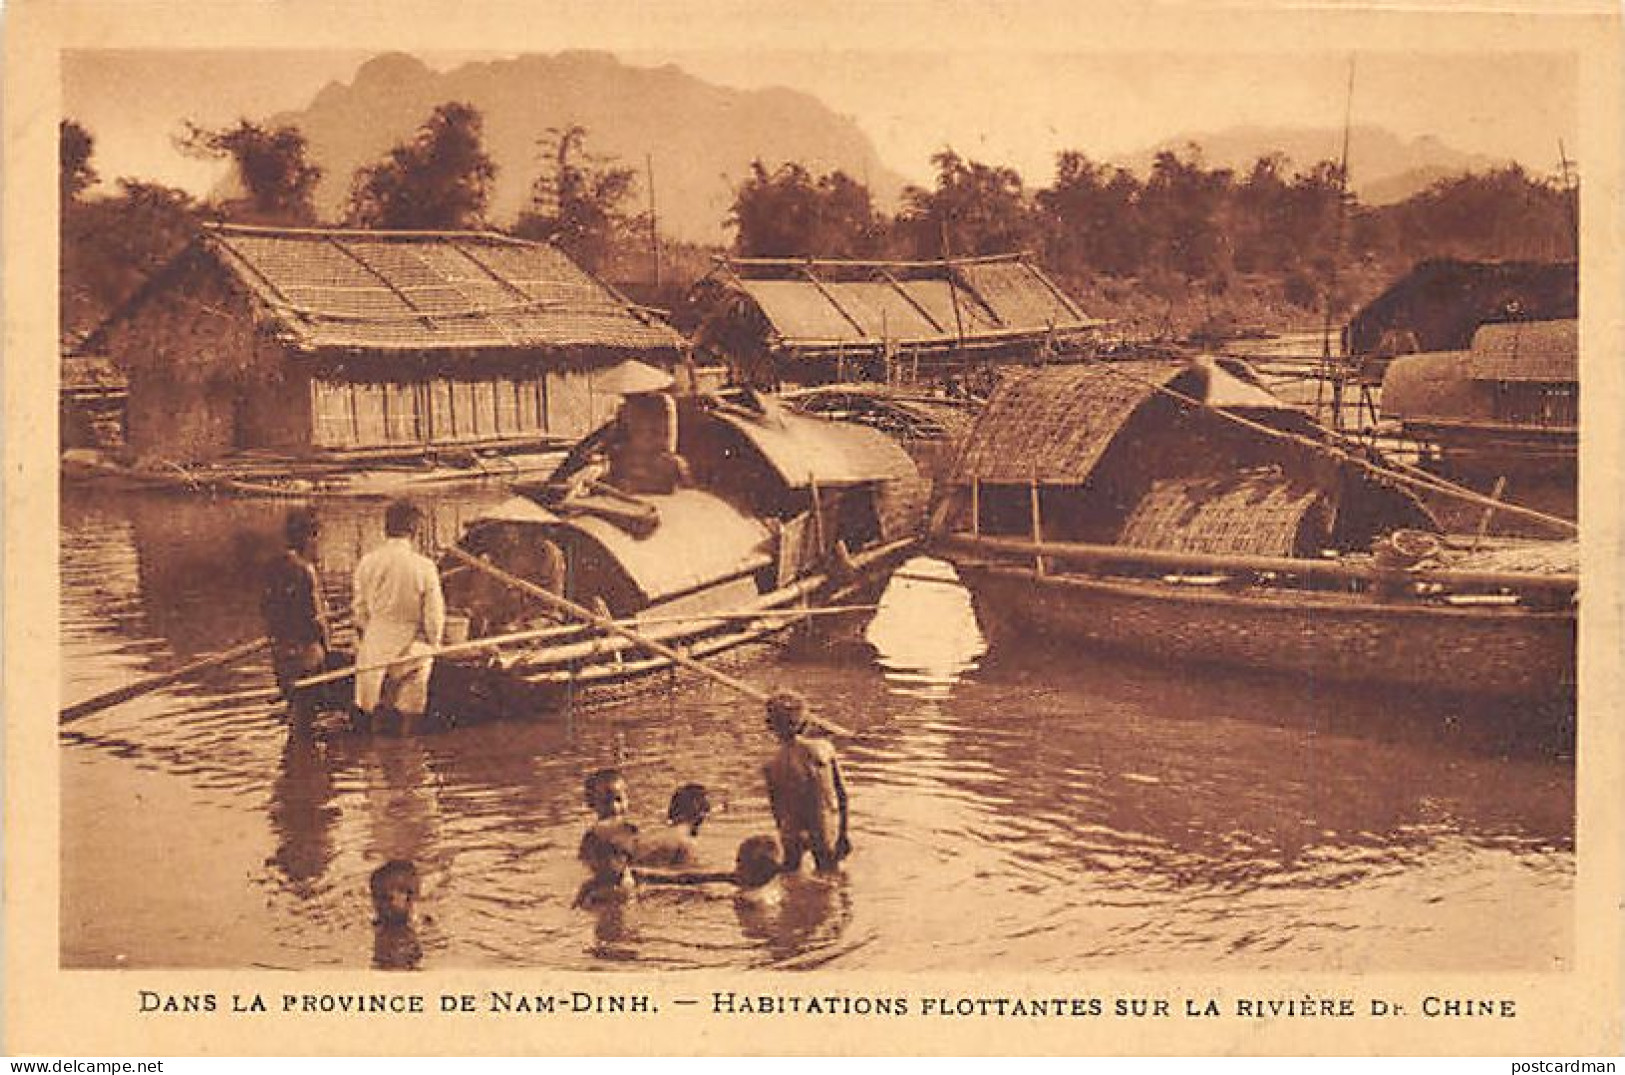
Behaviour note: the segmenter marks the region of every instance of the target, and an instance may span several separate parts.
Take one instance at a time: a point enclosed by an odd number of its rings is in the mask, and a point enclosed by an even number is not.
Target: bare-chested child
[[[636,838],[638,828],[628,819],[629,795],[624,775],[618,769],[605,768],[591,772],[584,781],[584,797],[586,805],[594,814],[596,819],[583,836],[578,856],[584,861],[588,861],[588,841],[595,833],[604,836],[621,833],[630,842]]]
[[[651,885],[697,885],[715,883],[732,883],[736,900],[760,906],[770,906],[779,902],[782,892],[779,876],[783,868],[782,850],[778,838],[772,835],[756,835],[748,838],[741,843],[736,853],[735,869],[731,872],[675,872],[639,869],[635,873],[639,883]]]
[[[778,691],[766,702],[767,724],[780,743],[777,753],[764,766],[768,794],[783,850],[784,871],[799,870],[804,854],[810,850],[819,871],[832,871],[850,852],[847,793],[835,749],[826,739],[807,737],[806,701],[794,691]]]
[[[583,837],[580,855],[592,873],[578,891],[572,906],[586,908],[625,901],[635,895],[636,881],[631,866],[636,851],[635,830],[615,827],[600,821]]]
[[[695,782],[681,785],[673,794],[668,809],[668,826],[664,831],[653,833],[639,833],[637,863],[641,865],[664,866],[680,866],[692,864],[697,858],[697,840],[701,827],[711,812],[707,788]]]

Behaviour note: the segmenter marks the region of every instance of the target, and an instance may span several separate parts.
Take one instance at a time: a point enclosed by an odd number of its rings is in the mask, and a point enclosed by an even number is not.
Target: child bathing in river
[[[572,906],[579,908],[588,908],[626,901],[635,895],[636,879],[631,867],[636,851],[636,831],[629,826],[619,827],[602,820],[584,835],[579,855],[592,873],[578,891]]]
[[[732,872],[670,872],[641,869],[634,872],[639,883],[651,885],[693,885],[715,883],[730,883],[735,885],[735,901],[754,906],[774,906],[783,898],[780,875],[784,867],[782,851],[778,838],[772,835],[757,835],[745,839],[737,848],[735,868]]]
[[[668,809],[668,827],[662,832],[643,834],[638,838],[636,862],[640,865],[677,866],[692,864],[697,856],[697,839],[700,829],[710,812],[708,792],[705,786],[695,783],[681,785],[673,794]]]
[[[617,769],[604,767],[589,774],[584,781],[584,796],[586,804],[594,814],[596,819],[583,836],[578,856],[590,865],[589,842],[596,836],[606,839],[624,839],[628,847],[633,847],[639,829],[628,819],[629,795],[624,775]]]
[[[398,859],[387,862],[373,871],[369,878],[369,889],[374,911],[374,940],[373,963],[377,969],[403,970],[416,968],[422,957],[422,950],[416,934],[416,904],[421,892],[420,876],[416,865],[409,860]]]
[[[793,691],[778,691],[766,701],[766,723],[781,745],[764,767],[768,795],[782,845],[785,871],[799,870],[805,851],[811,851],[819,872],[833,871],[851,851],[847,833],[848,805],[845,785],[834,747],[825,739],[808,737],[804,697]]]

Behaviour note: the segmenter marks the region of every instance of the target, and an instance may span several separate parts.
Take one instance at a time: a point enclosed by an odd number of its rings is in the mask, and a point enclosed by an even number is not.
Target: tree
[[[91,164],[94,145],[94,137],[81,125],[72,119],[63,119],[59,125],[59,143],[60,165],[59,180],[61,205],[65,206],[98,181],[98,176]]]
[[[548,130],[548,165],[533,183],[530,206],[520,215],[513,231],[520,237],[553,242],[591,272],[601,272],[608,266],[621,242],[650,227],[647,215],[630,213],[624,208],[636,187],[636,171],[613,164],[610,159],[591,156],[584,149],[588,129],[577,124]]]
[[[911,186],[904,191],[904,209],[898,216],[897,227],[916,258],[944,257],[944,244],[954,256],[995,254],[1018,251],[1031,246],[1035,231],[1019,173],[1007,167],[989,165],[961,158],[953,149],[946,148],[931,157],[938,174],[934,191]]]
[[[1166,150],[1156,155],[1141,200],[1151,252],[1161,268],[1178,275],[1189,283],[1219,283],[1232,269],[1229,230],[1225,212],[1233,177],[1229,170],[1207,170],[1193,146],[1186,158]]]
[[[467,103],[451,102],[439,104],[411,141],[396,146],[382,160],[355,173],[347,219],[355,226],[384,229],[458,229],[482,226],[497,167],[483,149],[483,121],[479,112]]]
[[[89,330],[127,299],[196,235],[203,215],[191,196],[182,190],[121,177],[114,196],[71,202],[62,218],[60,270],[61,328],[65,337],[73,338]]]
[[[759,159],[752,163],[750,176],[736,189],[728,223],[737,229],[734,247],[737,254],[747,257],[862,257],[875,255],[884,240],[884,228],[867,187],[838,170],[816,178],[802,165],[788,162],[770,173]]]
[[[1035,199],[1045,235],[1047,261],[1061,272],[1083,274],[1092,270],[1120,276],[1133,274],[1141,265],[1144,242],[1140,227],[1138,203],[1141,184],[1128,170],[1097,165],[1081,153],[1069,150],[1058,154],[1055,183],[1037,193]]]
[[[308,141],[296,127],[284,126],[269,129],[244,118],[235,126],[207,130],[189,122],[180,143],[182,149],[194,155],[231,161],[237,179],[246,197],[225,202],[220,208],[227,217],[265,223],[306,224],[316,220],[313,196],[323,170],[307,160]]]
[[[1575,223],[1569,193],[1548,180],[1531,176],[1515,164],[1478,174],[1468,174],[1443,180],[1391,210],[1401,239],[1401,252],[1413,261],[1423,257],[1573,259],[1575,249]]]

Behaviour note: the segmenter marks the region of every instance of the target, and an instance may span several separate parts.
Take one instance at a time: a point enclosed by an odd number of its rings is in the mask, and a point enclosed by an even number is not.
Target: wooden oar
[[[630,640],[692,671],[700,673],[737,692],[760,702],[764,702],[771,696],[768,692],[755,685],[713,668],[676,649],[654,640],[610,618],[601,615],[455,547],[447,549],[449,555],[561,611]],[[828,719],[809,714],[806,719],[827,731],[840,736],[853,737],[855,733]]]
[[[97,695],[63,708],[59,715],[59,722],[68,723],[152,692],[179,681],[191,675],[249,657],[268,647],[269,639],[259,638],[191,662],[165,673]]]

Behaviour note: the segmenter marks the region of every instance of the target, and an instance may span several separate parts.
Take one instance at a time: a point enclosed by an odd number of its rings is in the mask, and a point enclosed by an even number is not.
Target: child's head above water
[[[691,834],[697,835],[699,829],[709,815],[710,807],[707,789],[702,785],[695,783],[681,785],[673,794],[668,809],[668,821],[675,826],[686,826]]]
[[[771,835],[758,835],[747,838],[740,844],[736,854],[735,877],[740,887],[747,889],[761,888],[779,875],[782,865],[782,852],[778,837]]]
[[[629,797],[625,780],[619,769],[605,768],[595,771],[587,776],[584,783],[584,796],[586,804],[600,819],[624,817],[628,810]]]
[[[368,881],[377,924],[398,926],[411,924],[420,888],[419,876],[416,866],[409,860],[391,860],[373,871]]]
[[[806,731],[806,702],[802,695],[792,690],[783,689],[773,693],[766,702],[766,717],[768,726],[775,736],[782,740],[787,740]]]

